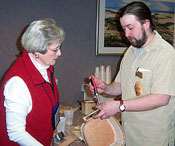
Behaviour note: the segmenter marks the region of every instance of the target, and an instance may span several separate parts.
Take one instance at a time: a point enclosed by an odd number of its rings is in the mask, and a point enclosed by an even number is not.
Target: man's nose
[[[125,35],[127,38],[131,36],[131,32],[129,30],[125,30]]]

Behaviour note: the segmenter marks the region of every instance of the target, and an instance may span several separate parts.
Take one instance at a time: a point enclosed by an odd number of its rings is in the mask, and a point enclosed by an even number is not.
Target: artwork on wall
[[[134,1],[132,0],[97,0],[97,19],[96,40],[96,55],[122,55],[126,49],[129,45],[129,44],[125,37],[121,27],[120,24],[117,12],[122,7],[128,3]],[[175,46],[175,41],[174,43],[175,35],[175,1],[173,0],[139,0],[145,2],[151,10],[156,27],[156,30],[161,34],[163,38]]]

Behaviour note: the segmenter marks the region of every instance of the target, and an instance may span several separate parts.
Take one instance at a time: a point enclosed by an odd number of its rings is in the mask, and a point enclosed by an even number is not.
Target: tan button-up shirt
[[[122,117],[124,129],[126,134],[126,142],[127,146],[169,146],[175,146],[175,49],[164,40],[160,36],[157,32],[154,38],[150,44],[144,48],[137,49],[133,47],[129,47],[121,63],[120,69],[115,81],[121,83],[122,95],[122,99],[130,99],[139,98],[145,95],[152,94],[165,94],[171,96],[169,104],[167,106],[163,106],[153,110],[148,111],[136,112],[126,112],[122,113]],[[136,95],[136,90],[138,90],[138,85],[140,89],[140,93]],[[135,73],[139,71],[140,75]],[[137,83],[137,89],[135,88]]]

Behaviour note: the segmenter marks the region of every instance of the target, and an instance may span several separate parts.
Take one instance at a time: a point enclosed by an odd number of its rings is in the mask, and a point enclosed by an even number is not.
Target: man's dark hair
[[[145,3],[137,1],[133,1],[135,2],[132,2],[128,4],[119,10],[119,16],[120,18],[124,16],[126,14],[131,14],[136,16],[139,21],[143,24],[146,19],[150,21],[150,27],[152,31],[155,29],[155,28],[152,18],[151,12],[149,8]]]

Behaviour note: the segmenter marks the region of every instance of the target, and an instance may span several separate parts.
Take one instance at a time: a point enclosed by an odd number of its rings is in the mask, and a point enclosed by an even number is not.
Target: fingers
[[[89,92],[90,90],[91,95],[95,94],[93,93],[95,92],[100,94],[103,93],[106,86],[106,84],[104,82],[93,75],[90,76],[84,80],[84,81],[86,85],[86,87],[88,87]]]
[[[86,92],[87,90],[90,96],[94,95],[94,87],[92,83],[91,84],[91,80],[92,76],[90,76],[84,79],[84,87],[86,90]]]
[[[104,110],[103,109],[103,104],[105,103],[101,103],[97,105],[97,108],[101,111],[94,117],[96,118],[105,119],[107,116]]]
[[[91,79],[96,80],[95,78],[97,78],[93,75],[89,75],[91,76],[84,78],[84,82],[85,84],[89,84],[91,81]]]
[[[93,79],[97,78],[93,75],[90,75],[89,79],[93,78]]]
[[[99,79],[93,75],[92,74],[89,78],[92,82],[90,83],[94,86],[98,84],[97,83],[101,80]]]
[[[116,104],[119,104],[113,101],[107,101],[102,103],[101,103],[97,105],[97,107],[100,111],[96,117],[97,118],[105,119],[110,117],[111,116],[112,116],[118,112],[116,106],[117,108]]]
[[[91,95],[94,95],[94,92],[97,92],[97,88],[96,84],[97,80],[96,80],[94,75],[93,75],[89,76],[89,77],[84,79],[84,83],[85,83],[87,89],[90,91]]]
[[[96,118],[105,119],[109,117],[103,110],[101,111],[95,116],[93,117]]]

